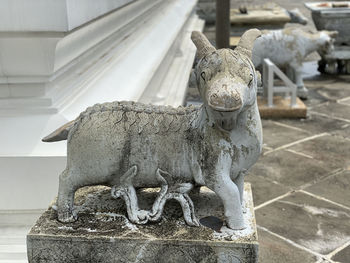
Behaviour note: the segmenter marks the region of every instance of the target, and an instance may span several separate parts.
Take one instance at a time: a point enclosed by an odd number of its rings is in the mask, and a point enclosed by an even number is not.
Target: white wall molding
[[[77,117],[80,112],[90,105],[107,101],[124,100],[146,101],[158,104],[166,104],[176,106],[182,103],[196,50],[190,40],[190,31],[201,30],[203,25],[193,13],[197,0],[139,0],[100,18],[101,28],[92,26],[98,19],[86,25],[95,30],[110,30],[102,27],[112,27],[116,22],[116,29],[110,34],[73,59],[68,59],[65,65],[48,76],[27,75],[7,78],[7,83],[0,84],[0,191],[5,194],[0,201],[0,210],[44,209],[56,194],[59,173],[65,168],[66,142],[42,143],[41,138],[67,122]],[[107,23],[106,21],[118,13],[123,21]],[[28,86],[18,86],[9,90],[3,89],[10,82]],[[79,33],[80,27],[75,30],[75,36],[80,37],[84,35]],[[129,13],[137,4],[139,8]],[[87,34],[86,37],[94,37],[94,34]],[[68,54],[62,54],[62,56],[75,57]],[[79,43],[78,38],[72,42]],[[168,65],[165,71],[163,65]],[[28,92],[31,87],[33,93]]]
[[[122,7],[136,0],[51,0],[0,0],[1,9],[0,10],[0,31],[11,32],[33,32],[42,31],[65,32],[70,31],[100,16]]]

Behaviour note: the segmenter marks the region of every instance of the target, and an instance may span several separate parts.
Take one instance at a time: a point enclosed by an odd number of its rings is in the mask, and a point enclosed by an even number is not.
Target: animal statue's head
[[[212,117],[219,128],[229,131],[233,129],[237,123],[237,119],[240,113],[256,102],[257,90],[257,85],[259,76],[256,72],[253,63],[251,62],[252,50],[255,39],[261,35],[260,31],[256,29],[251,29],[243,34],[235,50],[229,49],[222,49],[216,50],[202,33],[195,31],[192,34],[192,40],[197,48],[198,63],[194,71],[197,86],[200,94],[204,102],[204,106],[206,110]]]
[[[302,14],[298,8],[294,8],[296,9],[288,10],[287,11],[291,19],[290,23],[298,23],[304,25],[306,25],[308,21],[308,19]]]
[[[319,45],[318,52],[322,55],[328,54],[332,52],[334,50],[334,46],[335,38],[337,37],[338,33],[337,31],[332,31],[322,30],[324,31],[319,31]]]

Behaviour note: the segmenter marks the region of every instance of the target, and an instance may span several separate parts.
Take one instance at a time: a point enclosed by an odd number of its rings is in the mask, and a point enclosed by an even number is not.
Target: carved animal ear
[[[325,31],[328,36],[332,38],[336,38],[338,34],[338,31]]]
[[[255,39],[261,36],[261,34],[260,30],[256,29],[251,29],[247,31],[242,35],[240,40],[235,50],[239,52],[244,54],[251,59],[252,57],[252,51],[254,44]]]
[[[191,38],[193,42],[197,48],[197,53],[198,59],[200,59],[204,57],[204,56],[213,52],[216,50],[214,46],[211,45],[209,41],[204,35],[204,34],[198,31],[193,31],[191,37]]]
[[[192,69],[190,74],[189,85],[191,87],[197,87],[197,83],[196,74],[194,69]]]

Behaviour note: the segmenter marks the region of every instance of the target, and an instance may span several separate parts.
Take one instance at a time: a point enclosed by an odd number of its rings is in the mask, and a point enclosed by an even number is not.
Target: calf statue
[[[112,197],[120,197],[125,200],[128,216],[131,222],[139,224],[160,220],[165,203],[169,199],[174,199],[180,202],[186,223],[190,225],[199,225],[194,212],[194,205],[187,193],[195,186],[206,186],[217,194],[223,202],[227,226],[232,229],[244,229],[242,205],[244,177],[247,171],[258,159],[262,146],[262,128],[256,99],[257,89],[257,75],[250,56],[254,41],[261,33],[254,28],[244,34],[235,50],[225,49],[216,50],[201,32],[192,32],[192,39],[198,50],[199,62],[195,70],[196,83],[204,103],[199,107],[174,107],[147,105],[136,102],[114,102],[95,105],[86,109],[79,117],[63,126],[42,140],[46,142],[68,140],[66,168],[59,177],[59,188],[57,204],[58,220],[62,222],[72,222],[78,218],[74,209],[74,193],[80,187],[94,185],[106,185],[111,187]],[[150,211],[139,209],[136,188],[161,187]]]
[[[278,66],[286,68],[287,74],[292,81],[294,81],[298,88],[297,95],[302,98],[307,98],[307,94],[308,92],[304,85],[302,77],[302,64],[307,55],[317,50],[321,55],[329,53],[332,51],[335,38],[337,34],[337,31],[321,31],[315,32],[299,27],[289,27],[281,30],[268,30],[264,31],[261,37],[254,44],[252,60],[255,67],[259,67],[262,63],[264,58],[268,58]]]

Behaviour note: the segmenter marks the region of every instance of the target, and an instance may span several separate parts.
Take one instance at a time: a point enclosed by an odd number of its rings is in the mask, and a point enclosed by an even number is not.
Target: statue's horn
[[[247,31],[241,36],[241,37],[239,42],[235,50],[236,50],[240,53],[242,53],[249,57],[251,60],[252,56],[252,51],[254,44],[255,39],[261,36],[261,34],[260,30],[256,29],[251,29]]]
[[[209,41],[204,35],[204,34],[198,31],[193,31],[191,37],[191,38],[193,42],[197,48],[197,53],[198,59],[200,59],[204,57],[204,56],[213,52],[216,50],[214,46],[211,45]]]

